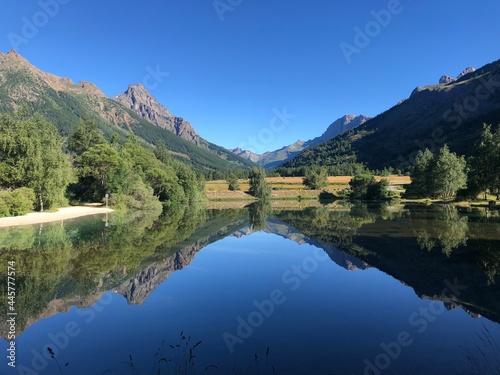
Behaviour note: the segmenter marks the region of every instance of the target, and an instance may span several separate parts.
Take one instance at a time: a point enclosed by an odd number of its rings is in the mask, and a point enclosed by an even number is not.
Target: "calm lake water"
[[[7,323],[6,267],[8,261],[16,261],[16,368],[9,368],[6,356],[10,344],[1,340],[0,374],[63,374],[67,375],[136,374],[500,374],[500,216],[498,211],[460,209],[445,205],[432,207],[408,206],[403,208],[354,206],[333,209],[328,207],[277,210],[255,205],[249,208],[228,210],[179,210],[163,213],[115,213],[29,227],[0,229],[1,320],[0,335],[7,338],[9,327]]]

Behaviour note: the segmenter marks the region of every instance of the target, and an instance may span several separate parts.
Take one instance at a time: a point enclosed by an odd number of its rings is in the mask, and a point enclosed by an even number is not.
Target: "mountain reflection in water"
[[[0,230],[0,262],[15,261],[17,266],[17,336],[37,325],[39,321],[69,311],[74,306],[80,310],[94,306],[108,291],[124,297],[127,303],[140,306],[177,271],[186,268],[202,249],[225,238],[243,238],[261,232],[324,250],[332,262],[346,270],[362,272],[376,268],[412,289],[421,299],[442,301],[447,310],[462,309],[473,318],[484,317],[495,323],[500,322],[500,290],[497,284],[500,273],[500,219],[498,211],[460,209],[451,205],[391,207],[350,206],[341,210],[319,207],[296,210],[287,209],[273,210],[269,206],[254,204],[244,209],[210,210],[185,208],[163,212],[117,212],[110,215],[108,223],[100,216],[44,225]],[[443,282],[460,287],[460,293],[444,293]],[[2,288],[1,311],[7,311],[6,290]],[[4,319],[0,325],[2,338],[7,336],[8,327]],[[6,275],[2,274],[2,285],[6,285]]]

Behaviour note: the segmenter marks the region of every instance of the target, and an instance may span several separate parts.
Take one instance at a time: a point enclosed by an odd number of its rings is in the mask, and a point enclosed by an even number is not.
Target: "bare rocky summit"
[[[248,150],[243,150],[242,148],[238,147],[230,151],[233,152],[233,153],[244,158],[253,162],[256,163],[258,162],[261,156],[261,155],[255,153]]]
[[[129,85],[128,89],[122,94],[116,96],[112,99],[130,109],[134,112],[157,126],[170,131],[180,137],[199,146],[202,142],[202,138],[197,133],[189,122],[180,117],[175,116],[170,113],[168,109],[157,101],[141,83],[134,85]]]
[[[472,73],[476,71],[476,69],[472,67],[469,67],[467,68],[455,78],[452,77],[447,75],[444,75],[440,78],[439,83],[440,84],[448,84],[454,82],[458,80],[464,76],[470,73]]]

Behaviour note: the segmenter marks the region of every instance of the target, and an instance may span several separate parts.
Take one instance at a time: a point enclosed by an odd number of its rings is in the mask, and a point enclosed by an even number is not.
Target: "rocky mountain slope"
[[[196,132],[190,123],[182,118],[170,114],[168,109],[159,103],[140,82],[138,85],[129,85],[128,89],[122,94],[116,96],[112,99],[117,101],[143,118],[158,126],[171,132],[184,139],[199,146],[201,138]]]
[[[130,133],[136,135],[145,147],[150,147],[160,140],[164,141],[173,156],[199,170],[214,169],[251,168],[253,163],[237,156],[221,147],[212,144],[203,149],[180,137],[187,136],[191,132],[185,120],[173,117],[173,129],[177,129],[179,136],[140,116],[130,109],[109,98],[94,84],[82,81],[75,84],[69,79],[44,72],[32,65],[23,57],[13,50],[7,54],[0,53],[0,113],[13,113],[25,103],[30,111],[40,113],[56,125],[63,137],[72,133],[84,118],[94,121],[108,138],[115,133],[123,142]],[[156,115],[151,111],[151,117]]]
[[[465,74],[458,79],[449,83],[416,88],[409,97],[385,112],[359,126],[317,146],[307,149],[298,156],[284,164],[283,167],[295,168],[316,164],[327,166],[336,166],[357,163],[362,163],[372,169],[381,169],[391,167],[407,170],[419,150],[428,148],[434,152],[447,143],[451,150],[463,155],[468,155],[479,136],[485,123],[496,125],[500,123],[500,60]]]
[[[251,161],[255,163],[257,163],[262,155],[258,154],[255,153],[248,150],[244,150],[239,147],[236,148],[231,150],[234,153],[239,156]]]
[[[237,156],[230,151],[222,147],[209,142],[201,137],[195,130],[191,124],[183,118],[172,115],[166,107],[159,103],[143,85],[140,83],[136,85],[130,85],[125,93],[116,96],[112,99],[121,104],[135,113],[144,119],[160,128],[167,130],[204,150],[216,155],[222,159],[242,165],[249,168],[254,166],[253,161]]]
[[[275,168],[298,155],[299,153],[308,148],[322,143],[342,133],[347,130],[357,127],[370,119],[369,117],[361,115],[357,116],[353,115],[345,115],[332,123],[322,135],[310,140],[304,142],[300,140],[290,145],[274,151],[267,152],[261,155],[239,148],[233,149],[232,152],[240,156],[258,164],[267,169]]]

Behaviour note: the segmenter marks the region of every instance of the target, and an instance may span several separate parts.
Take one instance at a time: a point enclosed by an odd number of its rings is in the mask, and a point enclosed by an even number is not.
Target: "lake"
[[[500,211],[458,208],[449,205],[400,207],[355,205],[278,209],[256,204],[243,209],[200,210],[188,208],[161,212],[118,212],[35,226],[0,229],[2,338],[8,337],[7,263],[16,262],[16,368],[8,367],[9,342],[1,340],[0,374],[71,374],[76,375],[129,374],[500,374]]]

